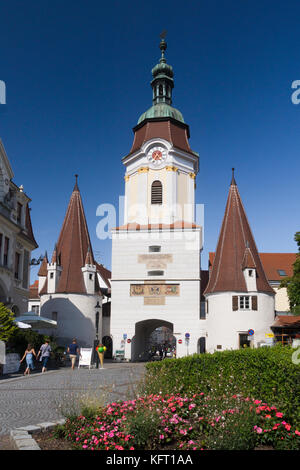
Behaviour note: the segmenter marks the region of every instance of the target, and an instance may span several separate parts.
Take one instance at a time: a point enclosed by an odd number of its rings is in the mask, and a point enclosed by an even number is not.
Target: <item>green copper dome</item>
[[[147,119],[165,117],[170,117],[184,123],[184,119],[182,114],[180,111],[165,103],[158,103],[154,105],[141,115],[138,121],[139,125],[143,120]]]
[[[167,45],[163,37],[162,36],[160,44],[161,56],[158,64],[156,64],[152,70],[152,74],[153,78],[151,82],[151,86],[153,90],[153,103],[152,107],[142,114],[138,121],[138,125],[146,119],[157,118],[172,118],[183,123],[185,122],[180,111],[172,107],[172,90],[174,86],[173,76],[174,75],[172,66],[167,64],[164,55]]]

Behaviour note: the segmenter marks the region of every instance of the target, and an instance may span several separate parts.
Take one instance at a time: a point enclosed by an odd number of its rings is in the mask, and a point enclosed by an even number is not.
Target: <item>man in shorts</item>
[[[77,359],[77,354],[80,354],[80,350],[78,345],[77,344],[76,339],[73,339],[72,343],[68,346],[67,353],[68,353],[71,360],[71,367],[73,371],[75,367],[76,357]]]

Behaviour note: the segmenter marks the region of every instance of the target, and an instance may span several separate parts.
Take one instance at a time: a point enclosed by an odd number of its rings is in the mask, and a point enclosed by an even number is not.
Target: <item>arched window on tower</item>
[[[162,204],[162,183],[159,181],[157,180],[153,182],[151,188],[151,204]]]
[[[163,96],[163,86],[161,85],[159,85],[159,96]]]

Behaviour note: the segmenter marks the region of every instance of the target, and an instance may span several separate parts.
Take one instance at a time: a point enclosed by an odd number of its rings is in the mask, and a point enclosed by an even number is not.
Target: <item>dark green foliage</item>
[[[6,307],[5,307],[3,303],[0,303],[0,340],[6,342],[16,333],[19,329],[14,321],[14,314]]]
[[[157,437],[157,431],[159,427],[160,423],[160,419],[155,410],[150,411],[150,410],[140,408],[131,416],[129,416],[126,425],[126,433],[136,436],[136,440],[135,444],[137,449],[150,449],[155,448],[155,437]]]
[[[232,394],[241,394],[276,405],[285,413],[286,419],[295,424],[300,423],[300,365],[292,362],[293,348],[286,346],[277,345],[271,348],[246,349],[218,352],[211,354],[194,355],[179,359],[146,364],[147,373],[143,389],[143,393],[192,393],[201,392],[218,396]]]

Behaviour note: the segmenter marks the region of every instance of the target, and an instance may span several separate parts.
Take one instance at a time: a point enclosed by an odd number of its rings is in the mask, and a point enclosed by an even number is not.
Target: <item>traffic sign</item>
[[[188,334],[187,332],[185,335],[186,338],[189,338],[190,336],[189,332]]]
[[[131,339],[127,339],[127,343],[131,343]]]
[[[182,344],[182,339],[179,339],[178,342],[180,344]]]
[[[253,329],[249,329],[248,331],[248,335],[251,336],[255,335],[254,334],[254,330]]]

